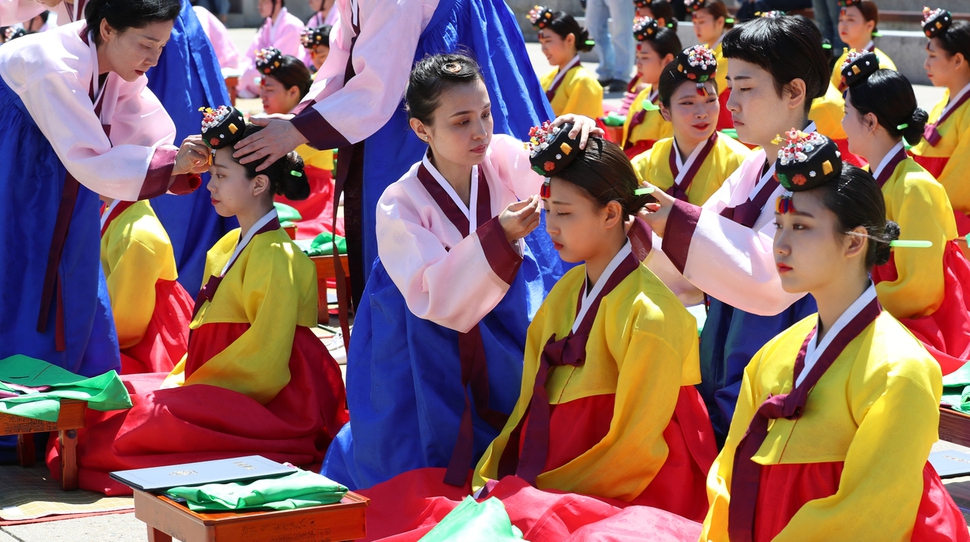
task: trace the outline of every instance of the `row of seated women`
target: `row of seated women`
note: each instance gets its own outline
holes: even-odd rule
[[[528,539],[595,536],[594,531],[641,537],[645,529],[677,539],[801,538],[808,531],[825,538],[869,536],[966,539],[967,526],[925,459],[935,435],[944,358],[935,358],[894,319],[892,284],[927,286],[935,277],[900,265],[916,249],[894,248],[889,172],[899,173],[907,208],[925,198],[946,210],[945,193],[895,148],[905,130],[852,100],[884,76],[904,101],[913,91],[891,72],[869,71],[873,58],[862,56],[848,64],[852,122],[872,129],[858,146],[878,168],[871,174],[844,164],[831,141],[817,135],[807,116],[811,100],[824,94],[828,71],[820,43],[798,18],[756,20],[731,31],[722,40],[732,92],[727,102],[741,141],[762,148],[740,159],[704,203],[689,202],[697,170],[720,148],[705,119],[716,109],[715,56],[704,48],[688,48],[659,78],[673,78],[666,110],[691,109],[699,119],[669,144],[670,188],[645,184],[620,148],[602,139],[590,119],[568,115],[534,133],[531,153],[510,136],[492,134],[491,99],[474,60],[460,55],[436,55],[417,64],[405,95],[412,129],[428,146],[427,156],[385,192],[377,208],[379,251],[357,318],[348,359],[347,414],[338,370],[309,328],[315,323],[316,283],[311,264],[280,231],[271,203],[274,192],[298,199],[309,191],[300,161],[290,155],[270,164],[240,164],[227,148],[255,130],[230,109],[213,112],[202,129],[212,157],[210,192],[217,213],[238,218],[241,228],[210,249],[205,285],[195,304],[187,355],[170,373],[126,376],[135,407],[127,411],[93,415],[79,445],[80,481],[84,487],[110,492],[121,489],[107,478],[108,471],[255,452],[305,466],[323,461],[322,473],[354,488],[367,488],[374,501],[370,535],[420,535],[465,493],[503,498]],[[921,255],[939,264],[942,306],[959,296],[961,257],[944,225],[953,213],[936,213],[944,227],[937,256]],[[683,301],[704,299],[711,305],[700,341]],[[908,224],[900,219],[904,239],[919,239]],[[906,119],[920,122],[914,98]],[[888,498],[894,508],[880,512],[877,505]],[[48,456],[56,469],[57,446]]]

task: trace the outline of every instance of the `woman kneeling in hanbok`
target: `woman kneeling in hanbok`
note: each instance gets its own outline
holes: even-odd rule
[[[271,164],[239,164],[228,150],[214,151],[209,188],[217,213],[238,218],[241,228],[226,235],[209,251],[206,271],[209,278],[196,301],[187,355],[170,374],[156,373],[124,377],[134,405],[131,410],[108,413],[89,413],[86,430],[80,430],[78,452],[80,487],[115,495],[131,491],[108,477],[111,471],[255,454],[299,465],[319,464],[328,445],[347,418],[344,390],[338,365],[312,331],[317,315],[317,284],[314,265],[291,241],[281,228],[273,204],[274,193],[296,199],[307,196],[309,189],[300,159],[294,152]],[[203,123],[203,137],[214,149],[221,149],[262,128],[246,124],[237,110],[221,108],[208,113]],[[48,463],[55,471],[59,464],[57,447],[48,452]],[[263,171],[256,172],[257,165],[267,165]]]
[[[778,178],[787,191],[777,201],[774,254],[783,287],[789,292],[808,292],[817,300],[818,314],[805,318],[764,345],[745,369],[737,407],[724,447],[713,466],[707,483],[711,503],[701,539],[714,541],[855,540],[970,540],[965,520],[927,459],[937,435],[942,387],[940,366],[903,325],[881,307],[868,272],[889,260],[890,244],[900,232],[894,223],[887,223],[882,191],[868,172],[841,163],[836,144],[818,133],[806,134],[793,131],[779,153]]]

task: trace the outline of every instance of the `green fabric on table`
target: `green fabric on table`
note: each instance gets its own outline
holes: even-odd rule
[[[13,415],[51,422],[57,421],[60,408],[60,399],[74,399],[88,402],[88,408],[103,411],[118,410],[131,408],[132,403],[127,390],[116,372],[112,371],[90,378],[74,374],[64,369],[40,360],[21,355],[16,355],[0,360],[0,392],[20,393],[16,396],[0,398],[0,412]],[[31,387],[50,386],[49,390],[24,392],[6,384]]]
[[[602,118],[603,122],[606,126],[615,127],[619,127],[624,125],[626,118],[625,116],[619,115],[615,112],[611,111],[606,116]]]
[[[347,492],[348,488],[314,472],[299,470],[291,474],[276,478],[267,478],[249,482],[215,483],[191,487],[185,486],[168,489],[166,493],[171,496],[185,499],[190,511],[222,511],[260,509],[288,510],[336,503],[340,501]]]
[[[333,234],[329,232],[322,232],[312,240],[299,240],[295,241],[302,251],[309,256],[329,255],[333,253],[333,247],[335,243],[339,254],[347,254],[346,242],[345,238]]]
[[[453,510],[447,515],[430,531],[419,540],[423,542],[430,542],[460,540],[464,542],[483,542],[517,540],[523,540],[522,532],[516,527],[512,525],[503,503],[499,499],[489,498],[479,504],[473,497],[468,496]]]
[[[294,223],[300,221],[303,217],[299,211],[291,206],[278,202],[274,202],[274,206],[277,212],[281,224],[287,223]]]
[[[948,405],[955,409],[965,413],[970,413],[970,380],[970,363],[962,365],[958,370],[944,376],[942,380],[943,386],[943,395],[941,401],[942,404]]]

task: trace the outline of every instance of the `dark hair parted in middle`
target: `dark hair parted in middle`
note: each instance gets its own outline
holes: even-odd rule
[[[270,182],[271,192],[285,197],[291,200],[305,200],[309,195],[310,189],[302,158],[293,150],[268,166],[265,170],[257,173],[256,168],[266,160],[258,160],[245,164],[241,164],[245,169],[247,179],[252,179],[261,174],[266,175]],[[263,127],[252,124],[246,124],[244,131],[240,139],[244,138],[261,131]],[[230,148],[215,152],[231,152]]]
[[[615,144],[600,137],[590,137],[584,150],[579,153],[568,165],[554,176],[559,179],[584,189],[601,209],[611,201],[617,201],[621,206],[625,214],[631,216],[636,214],[645,204],[655,200],[650,194],[636,195],[635,191],[639,188],[639,183],[631,162],[622,149]]]
[[[861,116],[871,112],[876,116],[878,123],[882,126],[895,138],[905,137],[907,144],[914,145],[922,138],[925,125],[928,119],[928,114],[918,106],[913,88],[907,78],[895,70],[879,69],[863,81],[851,85],[847,91],[847,99]]]
[[[669,54],[676,57],[683,48],[679,37],[675,31],[669,28],[661,27],[653,37],[639,42],[638,47],[647,46],[651,47],[661,58],[665,57]]]
[[[406,108],[410,118],[415,118],[427,125],[433,124],[433,114],[440,104],[440,95],[447,89],[455,86],[473,83],[477,81],[483,81],[479,66],[475,60],[467,55],[459,53],[427,55],[415,65],[411,72],[405,94]]]
[[[561,11],[554,11],[552,20],[548,23],[547,27],[564,39],[570,34],[574,34],[574,44],[578,52],[587,52],[592,50],[594,46],[590,40],[588,30],[580,25],[573,16]]]
[[[306,96],[312,83],[312,78],[308,68],[302,61],[291,55],[283,55],[280,61],[280,65],[271,71],[267,76],[277,80],[287,91],[293,87],[298,87],[301,99]]]
[[[958,53],[963,55],[965,60],[970,61],[970,22],[959,20],[952,22],[948,28],[937,36],[938,42],[949,58]]]
[[[91,0],[85,5],[84,15],[89,29],[93,31],[94,38],[97,45],[101,44],[100,26],[103,19],[114,29],[120,32],[124,32],[130,28],[143,28],[152,23],[164,21],[172,21],[179,15],[181,8],[179,0]]]
[[[722,47],[724,58],[738,59],[758,66],[771,74],[777,95],[782,96],[786,86],[795,79],[802,79],[806,85],[805,113],[809,111],[813,100],[825,94],[831,73],[819,38],[809,24],[797,18],[785,16],[777,18],[760,18],[749,21],[729,31],[723,38]]]

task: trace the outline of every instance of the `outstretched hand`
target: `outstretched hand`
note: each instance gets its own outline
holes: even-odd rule
[[[201,135],[193,135],[188,137],[184,140],[177,153],[172,173],[173,175],[188,174],[200,174],[209,170],[209,163],[210,149],[203,141]]]
[[[288,119],[292,117],[277,117],[275,118],[255,118],[250,120],[251,123],[264,127],[264,129],[243,139],[234,146],[233,158],[239,159],[241,164],[246,164],[260,160],[264,160],[255,170],[261,171],[293,150],[300,145],[307,142],[306,138],[297,130]]]
[[[645,221],[658,236],[663,237],[667,220],[675,200],[672,196],[648,183],[644,182],[642,186],[655,188],[651,195],[658,201],[655,203],[647,203],[638,213],[638,217]]]
[[[597,127],[595,120],[585,116],[572,114],[566,114],[556,118],[551,125],[554,127],[566,123],[573,123],[573,127],[569,134],[570,139],[579,136],[580,140],[579,145],[580,149],[585,149],[589,135],[602,137],[606,134],[603,130]]]
[[[539,206],[540,200],[537,195],[532,195],[527,199],[509,204],[499,215],[499,222],[509,242],[514,242],[532,232],[539,224],[541,211]]]

